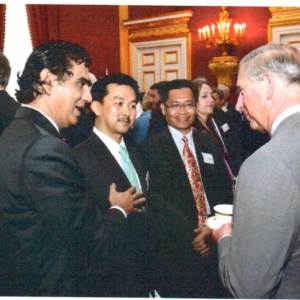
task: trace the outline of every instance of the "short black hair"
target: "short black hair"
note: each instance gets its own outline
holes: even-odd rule
[[[176,79],[169,82],[168,83],[166,91],[167,91],[167,96],[163,99],[161,99],[161,101],[164,105],[168,99],[170,91],[175,89],[190,88],[193,94],[195,102],[197,103],[198,101],[198,95],[197,91],[194,87],[191,81],[186,79]]]
[[[60,41],[47,41],[39,46],[32,52],[27,60],[21,77],[18,72],[18,80],[19,90],[16,90],[16,97],[20,103],[29,103],[44,93],[43,87],[42,87],[45,82],[40,80],[40,72],[45,68],[49,70],[52,74],[56,75],[58,79],[63,81],[66,75],[71,75],[72,64],[75,63],[78,65],[84,63],[87,68],[90,64],[90,58],[85,49],[78,45],[70,42]]]
[[[214,93],[218,94],[220,99],[223,100],[225,97],[224,93],[221,89],[217,88],[213,88],[212,91],[212,95]]]
[[[166,99],[168,95],[167,88],[169,81],[159,81],[161,82],[154,83],[154,84],[150,86],[150,90],[156,89],[158,93],[159,94],[161,99],[160,102],[163,102],[162,99]]]
[[[9,61],[5,55],[1,52],[0,53],[0,85],[4,87],[5,88],[7,87],[10,77],[11,73],[11,69]]]
[[[103,98],[109,93],[108,90],[107,86],[110,84],[126,85],[132,87],[135,93],[136,97],[137,101],[138,100],[139,94],[139,87],[137,81],[130,76],[122,73],[114,73],[116,74],[111,74],[99,79],[93,84],[91,89],[92,99],[101,103],[103,103]]]

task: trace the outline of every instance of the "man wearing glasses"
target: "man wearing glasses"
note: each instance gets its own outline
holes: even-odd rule
[[[217,252],[208,242],[212,230],[205,226],[205,220],[211,213],[214,206],[220,203],[231,203],[233,198],[231,188],[230,179],[224,163],[220,149],[213,139],[191,128],[196,115],[197,91],[193,89],[190,80],[177,79],[168,83],[166,97],[161,99],[161,108],[168,124],[167,128],[145,140],[137,146],[149,171],[149,187],[148,202],[150,226],[149,231],[151,236],[149,245],[152,255],[151,274],[155,288],[161,297],[183,298],[217,298],[222,296],[222,290],[218,275]]]

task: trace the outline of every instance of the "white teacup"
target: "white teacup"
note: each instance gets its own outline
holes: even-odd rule
[[[214,206],[215,215],[217,222],[221,225],[225,224],[226,223],[231,223],[232,221],[233,205],[227,204],[222,204]]]

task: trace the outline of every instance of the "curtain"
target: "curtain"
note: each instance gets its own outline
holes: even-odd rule
[[[26,7],[27,15],[28,19],[29,27],[33,48],[35,48],[44,42],[50,40],[60,40],[60,24],[59,20],[60,14],[60,5],[37,5],[27,4]]]
[[[3,52],[4,48],[5,31],[5,19],[6,5],[4,4],[0,4],[0,51]]]

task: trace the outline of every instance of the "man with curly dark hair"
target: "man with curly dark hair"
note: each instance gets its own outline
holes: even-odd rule
[[[104,215],[93,205],[86,191],[86,181],[70,149],[60,134],[60,129],[75,124],[85,104],[91,102],[89,69],[90,59],[86,51],[78,45],[61,41],[49,41],[41,45],[31,53],[27,61],[22,75],[17,77],[20,88],[16,93],[16,97],[23,105],[17,112],[14,119],[4,132],[0,139],[0,215],[4,223],[0,232],[7,232],[10,239],[0,239],[6,253],[11,253],[11,259],[7,262],[10,270],[6,280],[0,283],[7,288],[2,294],[25,296],[74,296],[83,295],[82,290],[85,283],[85,277],[89,270],[94,257],[98,258],[99,262],[105,260],[106,255],[110,252],[122,230],[127,215],[133,212],[142,212],[134,206],[142,203],[144,199],[134,200],[141,196],[141,192],[133,193],[133,187],[122,193],[117,193],[115,183],[110,186],[109,200],[111,207]]]

